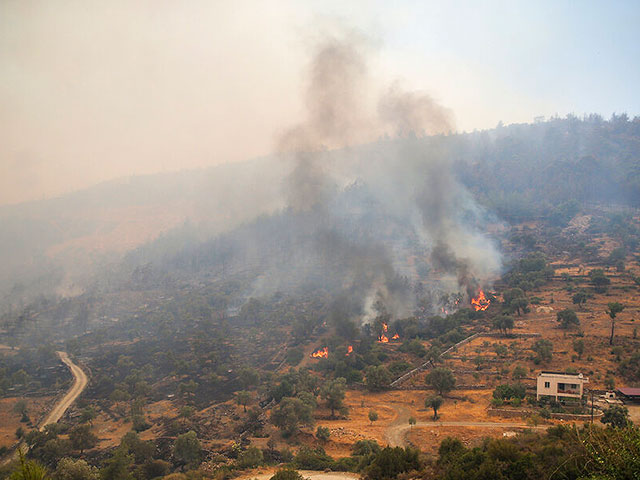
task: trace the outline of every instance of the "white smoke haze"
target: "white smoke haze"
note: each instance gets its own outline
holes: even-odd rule
[[[290,210],[299,214],[297,228],[303,236],[322,239],[309,254],[330,262],[342,257],[347,265],[352,256],[358,256],[357,273],[343,277],[344,288],[352,289],[363,298],[362,323],[370,322],[376,315],[372,305],[379,299],[394,317],[406,316],[413,312],[415,299],[406,287],[392,288],[400,272],[406,276],[406,256],[412,253],[393,232],[377,232],[357,239],[344,227],[350,218],[332,198],[362,184],[375,201],[375,208],[412,230],[425,254],[424,260],[434,272],[427,279],[409,269],[413,281],[422,282],[427,280],[432,291],[451,293],[462,291],[469,297],[474,296],[481,284],[492,281],[501,271],[501,256],[496,246],[483,231],[489,217],[455,178],[451,156],[440,144],[438,136],[454,131],[453,114],[424,92],[405,92],[397,81],[380,92],[371,92],[377,82],[369,76],[369,57],[372,52],[363,36],[347,31],[322,39],[314,46],[308,71],[305,94],[306,116],[302,122],[288,129],[276,142],[283,159],[292,166],[285,184],[285,195]],[[383,137],[398,137],[403,141],[378,142],[376,151],[357,146]],[[280,290],[282,273],[271,272],[270,291]],[[434,136],[428,149],[416,138]],[[265,294],[265,283],[261,282],[260,292]],[[315,261],[306,262],[313,271]],[[300,278],[300,264],[295,275]],[[366,102],[373,97],[373,105]]]
[[[74,295],[80,292],[77,281],[86,264],[105,265],[114,258],[96,248],[105,238],[102,222],[116,226],[104,243],[112,246],[120,239],[118,255],[190,220],[197,240],[235,231],[234,258],[238,269],[260,271],[250,296],[260,296],[306,284],[343,290],[362,301],[364,319],[374,314],[373,306],[379,299],[393,317],[410,316],[416,304],[412,288],[421,283],[435,299],[442,293],[463,291],[468,295],[500,273],[500,253],[484,231],[491,218],[456,179],[444,136],[456,130],[453,113],[424,91],[407,91],[399,81],[388,82],[374,64],[381,44],[361,32],[333,23],[309,47],[301,98],[296,98],[294,85],[288,85],[278,109],[255,93],[263,87],[270,91],[268,68],[263,79],[246,73],[243,62],[261,64],[259,57],[228,53],[218,39],[239,39],[263,10],[253,12],[229,26],[217,36],[201,23],[195,32],[188,30],[196,10],[186,6],[164,26],[168,6],[163,5],[144,41],[129,45],[137,20],[146,15],[148,4],[131,18],[120,18],[106,7],[105,15],[122,29],[122,38],[109,31],[90,31],[91,22],[81,23],[71,37],[87,35],[91,43],[78,47],[77,62],[66,56],[60,65],[41,59],[48,50],[39,36],[32,52],[25,52],[25,64],[58,71],[63,86],[41,84],[34,74],[31,101],[51,96],[43,108],[42,122],[53,111],[63,113],[56,132],[49,131],[38,143],[19,129],[27,108],[10,102],[0,115],[10,148],[23,168],[25,185],[37,190],[34,166],[46,150],[74,159],[85,159],[86,174],[129,163],[142,172],[178,158],[188,167],[255,155],[269,134],[276,156],[197,174],[162,178],[170,186],[157,189],[143,177],[132,181],[133,201],[110,211],[110,205],[98,205],[99,219],[82,194],[59,201],[62,220],[70,225],[78,217],[91,220],[66,237],[69,228],[55,227],[56,235],[40,244],[36,235],[30,236],[38,253],[30,276],[37,279],[49,257],[60,251],[70,268],[46,267],[59,295]],[[46,6],[34,16],[28,28],[45,31],[87,19],[87,11]],[[0,273],[0,291],[16,281],[15,272],[26,270],[20,256]],[[227,99],[217,77],[234,74],[245,83]],[[19,80],[14,70],[0,93],[12,93]],[[123,232],[117,228],[123,213],[131,213],[131,225]],[[254,105],[252,116],[242,115],[235,101]],[[228,135],[227,123],[245,126],[241,136]],[[4,29],[6,38],[21,39],[17,27]],[[69,180],[69,171],[60,170],[45,176]],[[30,206],[11,214],[16,222],[28,214]],[[65,40],[57,38],[50,48],[66,51]],[[50,95],[49,87],[61,88],[59,98]],[[256,29],[255,34],[267,38],[271,33]],[[297,105],[303,106],[300,115],[293,115]],[[198,58],[215,59],[200,65]],[[123,59],[116,71],[108,68]],[[115,190],[115,205],[122,199]],[[55,170],[55,157],[47,164]],[[35,150],[21,148],[33,143]],[[75,208],[78,215],[65,215]]]

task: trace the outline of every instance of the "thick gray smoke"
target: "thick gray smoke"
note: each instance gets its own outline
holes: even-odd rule
[[[288,185],[287,195],[290,207],[298,211],[306,211],[315,206],[326,204],[331,186],[331,176],[325,163],[327,157],[322,155],[323,150],[351,145],[367,138],[364,134],[365,124],[364,107],[359,89],[366,83],[367,71],[363,50],[367,47],[354,37],[341,39],[327,39],[318,46],[309,68],[305,100],[307,115],[303,122],[291,128],[282,135],[278,143],[280,153],[291,153],[294,165]]]
[[[421,138],[427,135],[440,135],[454,130],[452,113],[425,94],[403,91],[397,83],[382,91],[372,109],[367,103],[373,83],[369,77],[367,63],[368,47],[356,35],[327,38],[318,44],[310,64],[306,94],[307,115],[303,122],[286,131],[278,141],[279,151],[291,164],[291,172],[286,182],[286,196],[290,210],[298,215],[298,228],[303,235],[315,238],[313,255],[330,264],[340,258],[340,264],[353,272],[344,279],[344,287],[351,288],[354,294],[362,295],[366,322],[373,314],[372,305],[380,299],[394,316],[409,314],[414,307],[406,289],[392,287],[399,272],[439,293],[457,292],[461,287],[468,296],[475,295],[479,282],[490,280],[500,269],[500,255],[479,225],[486,221],[486,215],[455,177],[449,152],[438,144],[441,137]],[[344,204],[333,200],[354,185],[362,185],[372,201],[356,217],[384,215],[389,224],[376,225],[366,236],[353,231],[354,216],[346,212]],[[374,149],[353,146],[371,141],[389,134],[403,141],[376,142]],[[419,272],[407,262],[410,256],[416,264],[416,252],[420,252],[417,262],[427,266]],[[414,239],[413,245],[407,246],[402,237],[408,232]],[[394,223],[402,229],[390,233]]]

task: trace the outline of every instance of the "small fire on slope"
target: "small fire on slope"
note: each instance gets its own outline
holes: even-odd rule
[[[323,349],[320,349],[310,355],[313,358],[328,358],[328,347],[324,347]]]
[[[387,333],[386,332],[388,331],[388,325],[386,323],[382,322],[382,326],[383,332]]]
[[[392,336],[391,340],[396,340],[400,338],[399,334],[397,332],[396,334]]]
[[[484,292],[480,289],[476,297],[471,299],[471,303],[475,311],[486,311],[490,304],[490,300],[486,298]]]
[[[347,348],[347,354],[346,352],[345,356],[349,356],[353,351],[353,348],[350,344]]]
[[[388,343],[389,341],[388,337],[382,333],[378,338],[378,343]]]

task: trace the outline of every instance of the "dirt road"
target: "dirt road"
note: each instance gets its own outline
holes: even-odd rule
[[[83,370],[71,361],[66,352],[58,351],[57,353],[60,359],[70,370],[74,378],[74,382],[72,386],[62,399],[58,402],[47,416],[44,421],[42,421],[38,429],[43,430],[44,426],[52,423],[56,423],[64,414],[82,392],[87,385],[88,379]]]
[[[316,480],[352,480],[361,479],[360,475],[347,472],[324,472],[300,470],[298,471],[305,479]],[[238,480],[268,480],[274,475],[275,471],[273,471],[268,473],[254,474],[238,477]]]
[[[394,447],[398,446],[403,447],[407,445],[405,438],[407,433],[411,427],[408,423],[410,415],[410,410],[402,405],[392,406],[396,411],[396,417],[386,430],[385,434],[385,438],[389,445]],[[472,427],[495,428],[507,428],[511,429],[518,428],[523,428],[546,429],[548,426],[542,426],[532,427],[522,422],[481,422],[459,421],[451,421],[445,422],[417,422],[412,428],[427,427],[431,428],[444,427]]]
[[[43,429],[45,425],[56,423],[64,414],[82,392],[88,383],[88,378],[83,370],[71,361],[66,352],[58,351],[57,353],[60,359],[70,370],[74,378],[72,386],[67,392],[61,400],[56,403],[50,412],[38,426],[39,431]],[[16,458],[18,454],[17,449],[13,454],[8,457],[4,462],[0,463],[4,465]],[[24,453],[29,449],[24,442],[21,442],[18,448],[21,448]]]

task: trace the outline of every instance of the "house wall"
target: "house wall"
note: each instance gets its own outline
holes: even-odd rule
[[[556,397],[581,398],[583,394],[583,386],[588,380],[584,378],[566,375],[539,375],[537,378],[537,399],[544,395]],[[565,384],[565,391],[558,391],[559,384]],[[575,388],[569,387],[573,384],[576,384]]]

